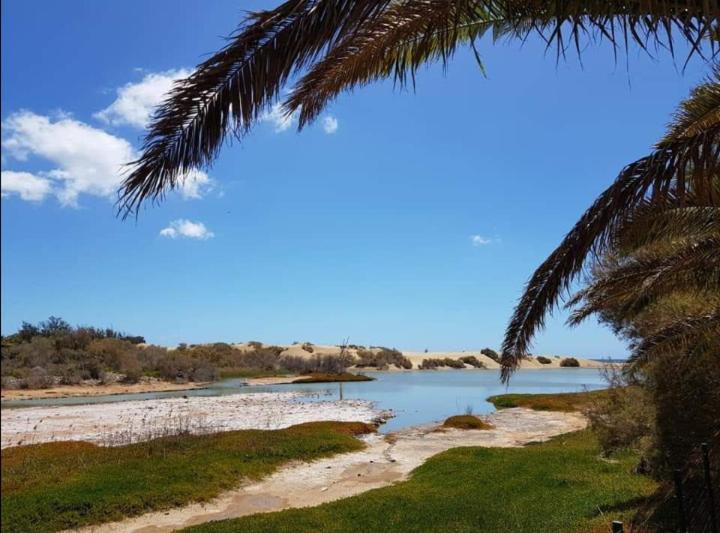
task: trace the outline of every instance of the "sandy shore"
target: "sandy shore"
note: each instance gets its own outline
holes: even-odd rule
[[[372,422],[379,418],[387,418],[390,414],[376,409],[370,401],[356,400],[300,402],[303,394],[297,392],[259,393],[206,397],[178,398],[50,407],[34,407],[18,409],[3,409],[1,413],[2,430],[1,447],[65,440],[81,440],[105,444],[119,444],[152,438],[179,431],[189,431],[198,433],[247,429],[277,429],[306,422],[327,420]]]
[[[121,521],[82,529],[87,532],[123,532],[150,533],[167,532],[206,522],[292,508],[314,506],[405,480],[411,471],[432,456],[450,448],[464,446],[513,447],[544,440],[556,435],[581,429],[587,424],[583,416],[575,413],[541,412],[522,409],[508,409],[493,413],[487,417],[496,429],[480,431],[475,430],[467,431],[452,429],[439,432],[432,426],[412,428],[395,433],[389,438],[378,435],[365,436],[367,447],[362,451],[339,455],[309,463],[297,463],[281,469],[266,479],[248,484],[225,493],[205,504],[192,504],[176,509],[150,513]]]
[[[179,384],[161,381],[152,381],[133,384],[116,383],[104,385],[80,385],[60,386],[43,389],[25,389],[13,390],[3,389],[1,395],[2,400],[42,399],[51,398],[76,397],[136,393],[190,390],[205,387],[209,383],[189,383]]]

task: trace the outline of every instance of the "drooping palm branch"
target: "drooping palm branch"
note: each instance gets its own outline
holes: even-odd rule
[[[627,166],[612,184],[585,213],[562,242],[533,274],[513,314],[505,336],[501,361],[503,381],[507,381],[521,359],[527,355],[531,341],[536,332],[543,327],[546,314],[554,308],[562,295],[588,263],[602,256],[636,212],[648,204],[663,204],[671,199],[682,205],[691,196],[703,199],[703,205],[720,206],[717,183],[720,172],[720,68],[715,68],[713,75],[684,101],[669,128],[666,136],[651,154]]]
[[[214,160],[228,133],[243,136],[277,97],[292,75],[308,71],[286,102],[285,111],[301,110],[301,126],[314,119],[334,96],[357,85],[392,75],[402,83],[422,64],[434,60],[447,61],[458,45],[471,43],[490,27],[498,35],[510,35],[523,38],[535,31],[562,55],[571,46],[579,50],[582,43],[596,38],[609,40],[616,48],[634,43],[647,50],[663,48],[674,54],[674,39],[689,43],[691,54],[703,54],[705,42],[712,57],[717,54],[718,19],[720,11],[716,0],[297,0],[289,0],[273,10],[250,14],[225,48],[202,63],[188,79],[179,82],[155,116],[145,140],[140,159],[135,162],[120,191],[119,207],[124,216],[136,211],[145,200],[160,200],[190,169],[208,166]]]

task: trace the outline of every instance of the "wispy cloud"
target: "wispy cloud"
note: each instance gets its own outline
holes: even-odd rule
[[[208,228],[201,222],[195,222],[185,219],[178,219],[171,222],[168,226],[160,231],[160,236],[166,237],[174,239],[181,238],[186,238],[200,240],[207,240],[214,237],[214,233],[208,230]]]
[[[494,243],[494,239],[486,237],[477,234],[472,236],[471,234],[470,239],[472,246],[477,247],[488,245]]]
[[[281,103],[275,103],[268,112],[265,113],[260,117],[260,121],[272,124],[276,133],[283,132],[294,126],[297,122],[299,113],[296,111],[288,115],[283,109]]]
[[[328,134],[334,134],[338,129],[339,125],[338,120],[334,116],[328,115],[323,118],[322,123],[323,130]]]
[[[200,199],[213,189],[216,183],[208,175],[208,174],[200,170],[192,170],[184,174],[186,175],[179,180],[179,191],[182,197],[186,199]]]
[[[139,82],[127,84],[117,90],[117,98],[106,108],[96,113],[94,117],[108,124],[115,125],[127,125],[142,129],[146,128],[149,123],[155,108],[163,101],[175,82],[190,75],[192,71],[185,69],[178,69],[155,73],[149,73]]]

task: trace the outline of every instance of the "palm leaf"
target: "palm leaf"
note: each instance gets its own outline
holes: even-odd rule
[[[175,187],[181,175],[191,169],[210,165],[229,131],[241,136],[277,96],[290,75],[310,62],[344,35],[355,30],[362,22],[376,16],[391,0],[288,0],[276,9],[251,14],[225,48],[198,66],[190,77],[178,83],[156,114],[145,139],[142,154],[123,183],[119,200],[119,210],[126,216],[137,209],[145,199],[159,200],[167,190]]]
[[[471,42],[490,25],[497,35],[509,34],[523,38],[535,31],[551,46],[556,45],[560,57],[570,45],[579,51],[583,40],[608,39],[616,47],[635,43],[644,49],[664,48],[674,54],[673,39],[678,37],[690,44],[690,53],[703,55],[705,41],[712,57],[717,51],[718,0],[472,0],[288,0],[274,10],[250,14],[224,48],[200,65],[190,77],[178,84],[156,114],[144,142],[141,158],[135,161],[120,190],[119,211],[125,216],[135,211],[147,199],[158,201],[190,169],[208,166],[214,160],[229,131],[242,137],[295,73],[312,66],[318,60],[327,56],[329,62],[312,70],[291,97],[286,109],[303,109],[302,125],[317,115],[325,104],[342,90],[386,76],[407,79],[421,63],[441,58],[445,61],[459,43]],[[340,62],[354,61],[349,49],[364,54],[365,61],[343,79],[337,75]]]

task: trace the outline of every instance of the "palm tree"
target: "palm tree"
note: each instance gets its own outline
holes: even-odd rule
[[[692,217],[709,217],[717,225],[717,208],[720,203],[720,67],[716,66],[712,75],[683,101],[666,134],[651,154],[625,167],[611,186],[604,191],[580,219],[562,242],[533,274],[508,326],[503,346],[502,375],[505,382],[527,352],[533,335],[541,328],[548,309],[552,309],[583,268],[599,258],[617,242],[635,218],[648,217],[659,206],[671,204],[681,208],[695,202],[698,208],[665,211],[656,222],[655,232],[661,231],[669,238],[678,228],[684,232],[688,223],[700,223]],[[703,259],[720,257],[720,240],[716,231],[701,242],[693,243],[686,249],[664,243],[676,255],[664,256],[665,250],[650,250],[640,267],[657,267],[659,280],[655,287],[660,295],[682,282],[681,275],[702,277]],[[651,287],[640,285],[641,293],[649,298]],[[702,319],[717,324],[717,313]],[[674,266],[662,264],[665,259],[678,261]],[[649,343],[667,342],[662,335]],[[720,285],[711,279],[714,290],[720,290]],[[630,264],[625,269],[638,267]]]
[[[342,92],[379,79],[393,77],[401,86],[409,82],[421,65],[435,60],[446,64],[459,45],[471,45],[480,63],[476,41],[488,31],[497,39],[502,37],[523,39],[536,33],[563,58],[572,47],[579,53],[584,41],[607,40],[615,50],[633,43],[646,50],[666,50],[674,56],[676,38],[689,44],[689,55],[716,56],[720,5],[716,0],[288,0],[275,9],[249,14],[224,48],[197,67],[187,79],[179,82],[156,114],[145,139],[142,153],[120,190],[119,209],[126,216],[136,212],[145,200],[160,201],[166,192],[175,187],[189,169],[208,166],[214,160],[228,133],[243,137],[293,77],[301,77],[282,105],[286,113],[299,112],[299,128],[314,120],[333,98]]]
[[[632,348],[629,371],[641,370],[648,363],[661,357],[716,352],[720,331],[720,207],[710,196],[689,191],[682,202],[671,196],[664,202],[642,202],[616,232],[608,252],[597,261],[588,284],[571,299],[565,307],[575,308],[567,323],[575,326],[592,315],[597,315],[618,333],[630,340]],[[711,182],[716,198],[720,193],[720,175]]]

